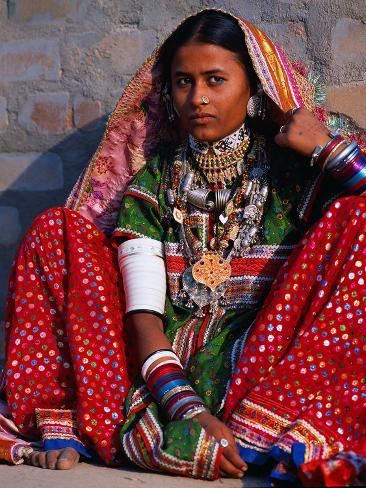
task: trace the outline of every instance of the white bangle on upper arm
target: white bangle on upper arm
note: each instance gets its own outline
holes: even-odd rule
[[[123,242],[118,248],[118,259],[119,265],[122,275],[126,300],[126,313],[136,310],[150,310],[162,314],[164,313],[166,293],[166,276],[163,245],[160,241],[148,238],[138,238]]]

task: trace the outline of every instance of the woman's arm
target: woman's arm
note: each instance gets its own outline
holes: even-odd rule
[[[146,358],[159,349],[172,349],[171,345],[164,332],[162,319],[155,315],[148,313],[138,312],[129,315],[126,320],[127,333],[129,342],[134,345],[134,348],[136,352],[136,360],[140,370]],[[157,364],[160,363],[158,359]]]
[[[141,368],[146,358],[151,356],[155,351],[160,350],[172,349],[171,345],[164,332],[162,319],[150,313],[139,312],[130,314],[126,320],[128,340],[135,345],[136,355],[136,360]],[[228,440],[228,446],[224,447],[220,463],[220,468],[222,476],[243,477],[247,467],[246,463],[240,458],[235,445],[235,440],[230,429],[222,422],[214,416],[207,411],[200,413],[195,417],[200,424],[206,431],[220,442],[221,438]],[[147,376],[158,364],[164,361],[164,357],[153,362],[146,371]]]
[[[275,137],[275,142],[280,146],[290,148],[307,157],[311,157],[311,164],[317,164],[322,171],[328,174],[341,184],[344,192],[349,194],[366,196],[366,155],[362,153],[361,149],[355,142],[351,142],[345,139],[338,134],[330,134],[328,129],[308,110],[302,108],[292,110],[282,116],[286,122],[280,128],[279,132]]]

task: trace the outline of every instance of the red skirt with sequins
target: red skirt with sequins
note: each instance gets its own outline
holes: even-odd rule
[[[332,204],[323,217],[307,234],[280,271],[262,308],[256,318],[238,362],[228,393],[225,409],[226,421],[238,441],[243,459],[260,464],[271,458],[279,462],[272,477],[283,481],[291,469],[299,475],[305,486],[347,486],[352,479],[366,470],[366,199],[360,197],[345,197]]]
[[[20,433],[31,438],[42,436],[46,449],[73,446],[85,456],[94,451],[107,463],[118,462],[121,451],[118,428],[123,421],[123,405],[130,383],[128,376],[122,325],[123,300],[115,251],[106,236],[79,214],[63,207],[44,212],[36,218],[20,245],[11,271],[6,324],[7,329],[5,390],[8,407]]]

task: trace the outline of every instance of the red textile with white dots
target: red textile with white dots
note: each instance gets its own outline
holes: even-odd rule
[[[333,486],[330,477],[345,481],[344,464],[338,453],[352,451],[365,461],[366,452],[363,440],[366,435],[366,373],[366,199],[359,197],[345,197],[332,204],[323,217],[305,236],[280,271],[264,304],[256,319],[237,365],[230,387],[225,408],[227,422],[246,455],[262,455],[282,452],[286,458],[301,466],[302,480],[308,486]],[[345,455],[348,460],[357,458]]]
[[[7,332],[6,357],[6,397],[11,414],[21,434],[39,438],[45,428],[37,424],[35,409],[76,410],[72,428],[74,441],[79,437],[81,443],[95,451],[106,463],[115,463],[120,461],[121,450],[119,438],[119,428],[123,420],[123,405],[130,383],[127,372],[122,314],[123,300],[116,256],[108,238],[91,223],[77,212],[62,208],[47,211],[38,216],[20,244],[11,272],[6,324]],[[62,440],[64,427],[59,432]],[[70,437],[67,432],[65,439]]]

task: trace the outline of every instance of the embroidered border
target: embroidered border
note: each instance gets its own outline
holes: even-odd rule
[[[297,212],[300,219],[305,221],[307,215],[310,211],[312,207],[312,203],[313,203],[319,191],[321,182],[322,182],[324,175],[320,173],[309,185],[305,190],[302,197],[297,209]]]
[[[149,238],[149,236],[145,235],[134,230],[130,228],[124,227],[117,227],[114,232],[114,237],[122,236],[133,237],[145,238]]]
[[[37,426],[41,432],[43,440],[50,439],[55,439],[74,440],[78,442],[81,442],[78,436],[78,431],[75,418],[75,410],[45,409],[36,408],[35,411]]]
[[[180,459],[162,451],[163,441],[163,431],[148,407],[145,412],[136,425],[133,430],[125,434],[122,439],[125,452],[131,461],[142,467],[157,471],[167,471],[171,473],[180,475],[184,474],[188,475],[192,475],[193,466],[193,462]],[[144,445],[148,452],[148,458],[145,457],[139,443]]]
[[[195,478],[213,479],[218,476],[219,460],[219,443],[210,436],[202,429],[197,446],[194,459],[194,464],[192,474]]]
[[[308,422],[302,419],[292,419],[293,415],[288,414],[286,409],[282,405],[278,405],[278,414],[271,411],[255,402],[246,399],[241,401],[236,410],[233,414],[228,424],[239,444],[243,447],[254,449],[259,452],[270,452],[273,447],[277,446],[286,452],[291,453],[292,447],[294,443],[301,443],[306,446],[304,463],[316,458],[322,458],[334,453],[334,449],[338,453],[339,445],[332,448],[328,445],[325,437],[319,432]]]
[[[126,195],[136,196],[137,198],[141,198],[155,206],[159,211],[159,204],[155,194],[151,192],[145,188],[143,188],[137,185],[129,185],[126,190],[127,191],[123,194]]]

